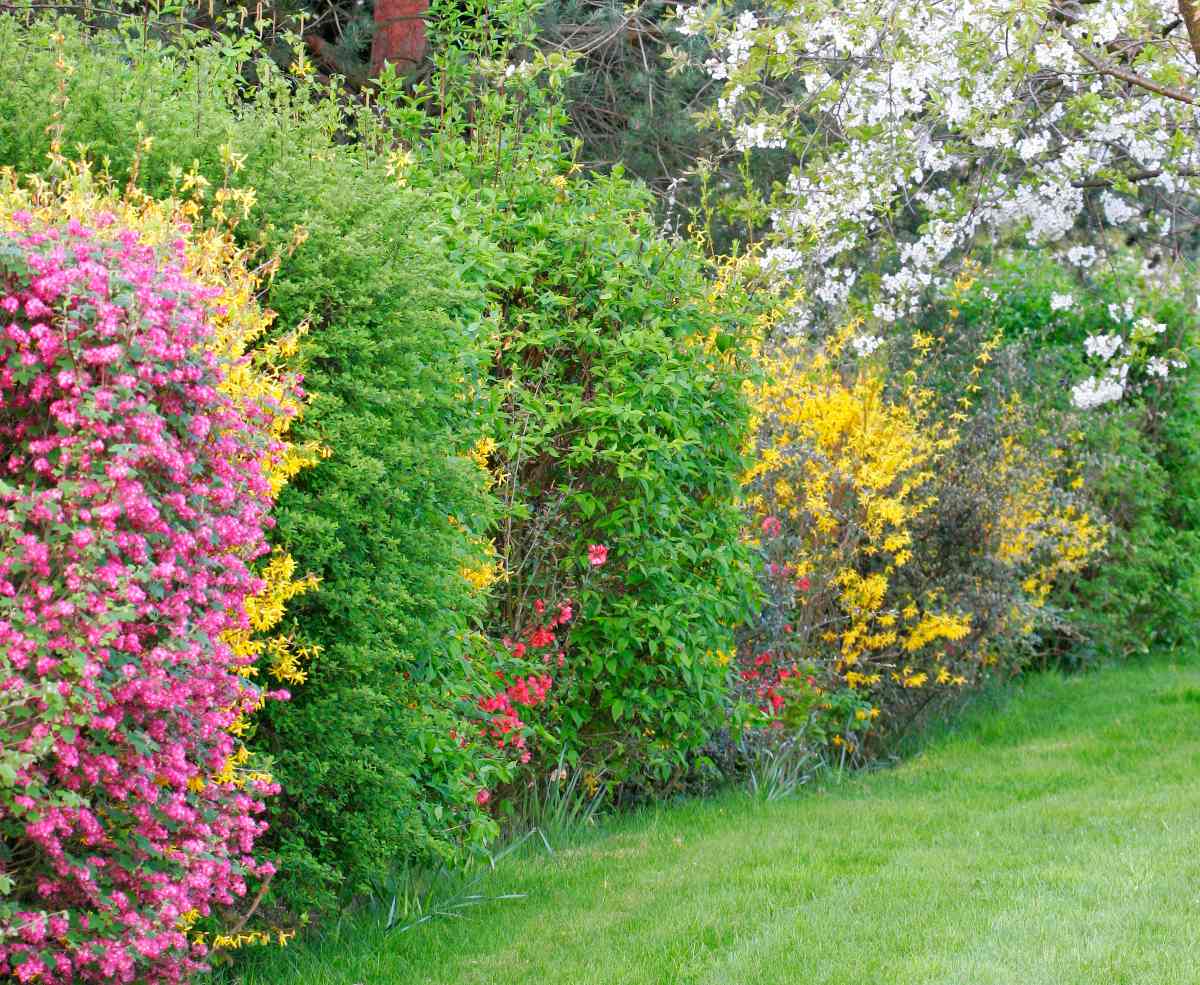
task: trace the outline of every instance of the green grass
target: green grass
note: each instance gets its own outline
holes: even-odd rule
[[[1068,678],[1048,675],[1031,680],[998,706],[976,712],[897,768],[860,776],[769,805],[732,795],[625,817],[559,855],[508,859],[486,883],[488,893],[527,893],[527,899],[488,905],[401,933],[383,934],[370,919],[342,925],[311,944],[253,957],[232,977],[249,985],[619,985],[809,985],[813,983],[868,985],[1197,985],[1200,974],[1200,664],[1157,661]]]

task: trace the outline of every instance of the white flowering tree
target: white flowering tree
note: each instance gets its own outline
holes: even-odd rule
[[[955,262],[984,237],[1020,238],[1081,268],[1103,261],[1108,248],[1133,234],[1170,260],[1184,256],[1197,234],[1200,170],[1196,123],[1200,93],[1200,14],[1191,0],[760,0],[750,11],[707,2],[681,8],[674,25],[682,34],[707,41],[706,68],[722,89],[710,120],[728,129],[735,147],[750,154],[789,154],[792,176],[770,196],[770,261],[807,288],[793,328],[800,332],[852,304],[882,332],[952,274]],[[1115,365],[1078,392],[1080,404],[1119,398],[1128,370]],[[1094,353],[1109,358],[1121,348],[1109,338]]]

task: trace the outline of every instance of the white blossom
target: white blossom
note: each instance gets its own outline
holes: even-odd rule
[[[682,8],[677,14],[676,30],[687,36],[695,36],[701,33],[706,15],[699,3],[689,7]]]
[[[1136,53],[1136,73],[1148,79],[1191,78],[1196,68],[1186,33],[1177,27],[1175,0],[1091,0],[1085,4],[1013,3],[1009,0],[911,0],[885,5],[837,0],[789,0],[733,15],[712,4],[683,7],[676,22],[685,33],[705,29],[713,48],[705,68],[722,84],[716,113],[740,151],[791,148],[798,168],[773,203],[771,245],[800,257],[785,269],[790,283],[805,290],[814,312],[847,300],[844,279],[827,286],[827,270],[867,264],[881,271],[866,299],[875,319],[887,323],[912,311],[920,296],[947,283],[954,265],[982,234],[1021,235],[1032,245],[1063,242],[1066,260],[1084,270],[1098,262],[1101,238],[1088,239],[1087,220],[1099,214],[1106,224],[1182,236],[1189,224],[1169,222],[1176,205],[1200,201],[1200,147],[1195,106],[1129,80],[1094,64],[1124,65],[1108,45],[1115,40]],[[1151,195],[1113,191],[1112,175],[1134,174]],[[1055,312],[1073,304],[1068,295],[1056,295]],[[921,229],[915,239],[895,235],[897,229]]]
[[[1128,365],[1115,367],[1102,377],[1090,377],[1072,388],[1072,402],[1077,408],[1087,410],[1104,404],[1119,401],[1124,395]]]
[[[1024,160],[1028,161],[1045,152],[1049,147],[1049,137],[1043,132],[1023,138],[1017,145],[1018,154]]]
[[[869,356],[883,343],[883,339],[878,336],[865,334],[856,337],[851,340],[851,344],[858,356],[863,357]]]
[[[1107,307],[1108,314],[1112,320],[1118,322],[1131,320],[1133,316],[1134,302],[1132,298],[1128,298],[1120,305],[1111,302]]]
[[[1124,341],[1120,335],[1091,335],[1085,340],[1084,347],[1088,357],[1098,357],[1104,361],[1108,360],[1122,348]]]
[[[1071,264],[1085,269],[1093,265],[1098,258],[1098,252],[1093,246],[1077,246],[1072,247],[1068,250],[1066,255],[1067,259]]]
[[[1136,321],[1134,326],[1135,330],[1147,336],[1158,334],[1159,335],[1166,333],[1167,327],[1165,323],[1157,322],[1147,316],[1143,316]]]
[[[1106,219],[1111,225],[1122,225],[1138,214],[1137,210],[1125,200],[1105,191],[1101,196],[1101,201]]]
[[[1051,297],[1050,304],[1051,310],[1055,312],[1071,308],[1073,304],[1073,296],[1068,293],[1054,293]]]
[[[763,122],[752,124],[743,124],[739,130],[736,141],[736,145],[739,150],[748,150],[756,148],[782,148],[787,146],[787,140],[783,135],[770,129],[768,124]]]

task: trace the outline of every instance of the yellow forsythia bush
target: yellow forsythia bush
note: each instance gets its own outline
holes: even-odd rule
[[[744,478],[753,541],[762,554],[765,606],[760,620],[743,633],[738,672],[744,692],[777,722],[814,727],[818,738],[855,754],[868,736],[930,704],[936,691],[953,691],[976,681],[994,661],[999,637],[1031,632],[1031,612],[1042,605],[1057,576],[1084,565],[1103,545],[1102,528],[1055,493],[1066,471],[1021,440],[1029,432],[1018,399],[1008,401],[1002,463],[985,478],[993,494],[981,536],[967,551],[1006,586],[986,612],[976,612],[980,579],[975,573],[947,572],[933,557],[933,531],[948,524],[939,511],[948,473],[961,478],[961,429],[970,426],[976,376],[963,381],[963,395],[949,402],[910,372],[899,385],[889,377],[887,362],[854,346],[858,325],[850,324],[821,343],[764,344],[760,356],[761,376],[748,387],[755,415],[752,463]],[[988,362],[991,349],[984,345],[976,365]],[[934,341],[919,341],[927,354]]]

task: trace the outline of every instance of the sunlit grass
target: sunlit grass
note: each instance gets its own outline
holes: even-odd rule
[[[1200,664],[1163,660],[1070,678],[1048,675],[1028,682],[1009,700],[977,713],[897,768],[806,790],[793,798],[769,803],[739,795],[692,802],[610,822],[604,831],[556,853],[507,860],[487,881],[488,894],[527,894],[401,933],[383,934],[374,919],[347,920],[312,943],[253,958],[233,977],[250,985],[618,985],[729,985],[841,985],[1196,985],[1200,978]]]

